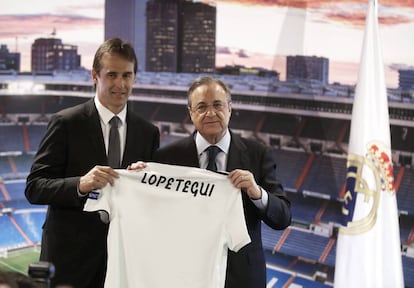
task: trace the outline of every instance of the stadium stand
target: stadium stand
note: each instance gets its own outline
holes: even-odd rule
[[[0,233],[0,248],[6,248],[11,249],[27,245],[25,240],[11,220],[9,215],[4,215],[0,216],[0,225],[2,233]]]
[[[414,279],[414,260],[412,257],[408,257],[403,255],[402,257],[402,261],[404,269],[403,274],[404,272],[404,276],[405,286],[408,287],[413,287]]]
[[[326,223],[341,223],[342,219],[341,215],[342,203],[341,201],[334,201],[324,200],[323,207],[323,212],[320,216],[319,222],[320,221]]]
[[[292,220],[298,223],[303,223],[310,224],[315,222],[319,211],[321,210],[326,200],[321,198],[311,197],[307,197],[302,195],[298,193],[289,193],[288,196],[291,202],[292,206],[292,216],[293,216]]]
[[[274,152],[278,165],[277,173],[287,192],[292,203],[293,221],[292,226],[283,231],[272,230],[262,223],[263,246],[268,264],[268,287],[333,287],[337,228],[341,220],[342,201],[340,196],[343,192],[346,175],[346,147],[349,134],[350,101],[326,102],[315,96],[293,95],[298,91],[293,84],[270,84],[263,80],[244,77],[222,76],[235,90],[250,89],[247,93],[237,92],[233,100],[233,113],[230,127],[240,134],[258,139],[274,147]],[[30,97],[20,97],[0,90],[0,207],[0,252],[5,249],[11,250],[40,244],[41,230],[47,207],[30,205],[24,197],[25,178],[29,170],[35,152],[46,129],[47,122],[51,114],[84,101],[86,97],[92,97],[92,85],[75,82],[42,80],[45,86],[44,93],[30,94]],[[129,105],[145,118],[151,120],[161,128],[161,145],[165,145],[192,131],[186,108],[185,90],[171,87],[187,87],[195,75],[159,74],[148,74],[144,72],[137,80],[138,85],[143,85],[136,93]],[[408,125],[391,124],[392,146],[396,158],[394,172],[397,190],[397,201],[400,214],[400,233],[404,274],[406,287],[414,287],[414,172],[412,156],[414,152],[414,128]],[[390,111],[391,118],[412,121],[414,109],[408,111],[393,107]],[[272,98],[262,93],[268,91],[288,92],[290,97]],[[144,85],[165,85],[165,90],[153,90]],[[337,96],[350,89],[331,87]],[[327,111],[331,116],[320,116]],[[302,109],[300,114],[294,109]]]
[[[328,195],[333,199],[337,198],[345,182],[346,176],[346,160],[344,157],[340,158],[324,155],[320,155],[315,153],[315,156],[309,169],[300,188],[304,191],[308,191],[320,193]]]
[[[27,126],[27,130],[28,148],[26,152],[32,152],[36,151],[39,145],[47,126],[44,124],[35,124]]]
[[[278,177],[281,181],[286,189],[297,191],[297,186],[296,184],[301,174],[306,162],[309,157],[308,154],[298,150],[277,149],[274,154],[275,156],[276,162],[279,166],[277,170]]]
[[[22,129],[21,127],[12,123],[8,123],[7,125],[0,125],[0,152],[19,151],[25,151],[24,146],[24,142],[23,138]]]
[[[24,195],[22,192],[24,191],[25,187],[25,180],[23,179],[19,179],[21,180],[16,180],[8,181],[4,183],[4,186],[11,200],[13,200],[24,199]]]
[[[267,133],[272,133],[280,135],[294,136],[300,122],[301,117],[299,116],[287,114],[272,113],[266,115],[266,120],[263,125],[261,131]]]
[[[44,220],[45,214],[46,209],[29,210],[29,211],[21,209],[19,212],[14,213],[14,217],[18,224],[25,232],[28,237],[32,243],[40,243],[41,239],[42,232],[41,228],[43,224]]]
[[[413,207],[414,199],[414,169],[405,169],[403,166],[404,171],[404,175],[401,182],[399,189],[397,193],[397,201],[399,209],[405,211],[411,215],[414,215],[414,205]]]
[[[13,172],[9,164],[9,159],[10,158],[2,156],[4,157],[0,157],[0,175],[4,177],[4,175],[5,175],[9,174]]]

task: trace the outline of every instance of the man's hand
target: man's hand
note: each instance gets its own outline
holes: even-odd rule
[[[256,200],[261,199],[262,195],[262,191],[258,185],[256,183],[253,175],[250,171],[238,169],[235,169],[229,173],[228,177],[233,185],[237,188],[242,189],[252,200]]]
[[[82,194],[86,194],[94,190],[104,188],[109,182],[111,186],[114,184],[114,180],[119,177],[118,173],[115,170],[108,166],[96,166],[91,169],[88,173],[80,178],[79,187],[79,192]]]
[[[145,168],[146,166],[147,168],[147,164],[145,162],[141,161],[138,161],[132,164],[127,167],[127,170],[137,170],[139,171]]]

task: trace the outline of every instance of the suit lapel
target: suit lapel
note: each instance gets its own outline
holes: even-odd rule
[[[198,154],[194,138],[194,133],[187,137],[180,140],[179,144],[175,145],[172,151],[174,155],[170,155],[168,158],[170,159],[172,164],[187,166],[192,167],[200,167],[198,158]]]
[[[127,127],[125,145],[123,156],[121,163],[121,167],[125,167],[135,161],[136,161],[136,159],[134,160],[132,155],[132,151],[134,151],[134,155],[141,154],[138,150],[141,149],[142,145],[139,145],[137,136],[140,132],[140,128],[138,123],[136,123],[135,119],[132,115],[128,109],[127,112],[126,119]],[[135,131],[136,132],[131,132],[130,129],[134,129]]]
[[[235,169],[242,169],[251,170],[250,160],[249,160],[247,148],[243,141],[242,141],[240,137],[234,134],[230,131],[231,135],[231,139],[228,158],[227,163],[227,171],[229,172]],[[243,207],[246,215],[246,219],[248,218],[247,214],[250,213],[245,208],[253,205],[251,201],[247,201],[248,197],[246,193],[242,193],[242,198],[244,203]]]
[[[188,137],[184,143],[185,149],[185,151],[188,151],[186,159],[186,165],[193,167],[197,167],[200,168],[197,149],[196,144],[194,138],[194,133],[189,137]]]
[[[245,169],[250,166],[248,156],[247,158],[246,148],[245,144],[242,142],[240,137],[230,132],[231,134],[231,141],[230,145],[228,158],[227,163],[227,171],[231,171],[235,169],[241,168]]]
[[[85,118],[86,116],[85,124],[87,127],[86,131],[87,135],[85,135],[89,140],[90,145],[94,147],[93,151],[96,151],[96,155],[99,159],[99,163],[107,163],[107,159],[105,146],[102,131],[102,127],[101,127],[99,115],[94,103],[93,98],[91,100],[85,103]]]

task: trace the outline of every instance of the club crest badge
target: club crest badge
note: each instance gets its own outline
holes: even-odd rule
[[[377,142],[370,142],[367,146],[365,155],[348,154],[347,163],[347,172],[346,189],[342,211],[344,217],[343,226],[340,231],[346,234],[358,234],[370,230],[374,225],[376,220],[378,207],[381,195],[381,192],[395,193],[394,175],[390,149],[381,143]],[[355,211],[359,211],[357,215]],[[358,206],[358,209],[354,209]]]

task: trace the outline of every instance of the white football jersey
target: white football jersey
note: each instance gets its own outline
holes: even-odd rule
[[[91,192],[84,207],[85,211],[105,210],[109,215],[110,222],[108,238],[108,264],[105,287],[142,288],[224,288],[228,249],[236,252],[250,242],[243,211],[241,191],[233,186],[226,176],[203,169],[154,163],[148,163],[147,167],[140,171],[117,170],[120,176],[113,186],[108,185],[99,191]]]

